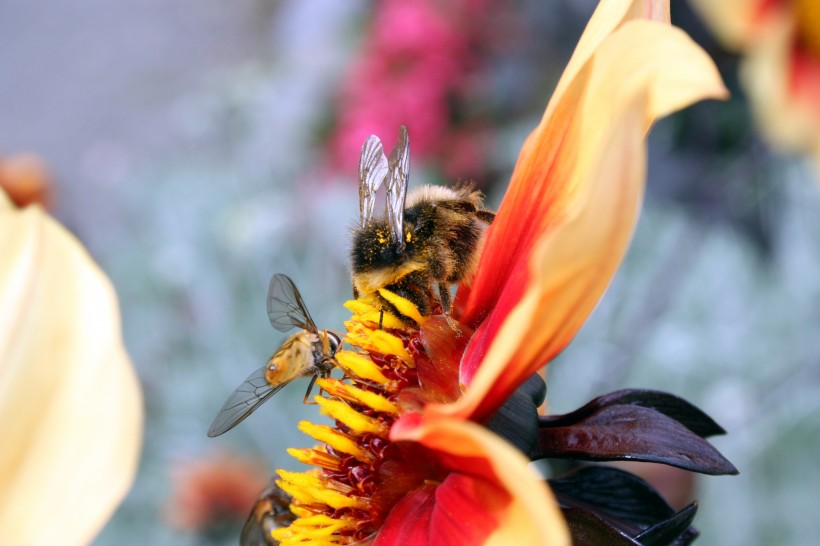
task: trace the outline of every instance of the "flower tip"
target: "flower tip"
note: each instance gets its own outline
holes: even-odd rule
[[[422,415],[416,412],[411,412],[404,415],[393,424],[390,430],[389,437],[390,441],[410,440],[414,440],[420,437],[420,428],[423,422]]]

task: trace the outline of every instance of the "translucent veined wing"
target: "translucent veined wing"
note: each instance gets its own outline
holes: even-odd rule
[[[252,373],[231,395],[222,407],[209,428],[207,436],[216,437],[228,431],[246,418],[290,381],[274,386],[269,385],[265,378],[265,366]]]
[[[371,135],[363,144],[360,158],[358,174],[360,205],[360,216],[361,226],[365,227],[372,218],[376,199],[376,193],[388,173],[388,163],[384,153],[382,144],[378,137]]]
[[[292,280],[284,274],[274,274],[270,281],[268,294],[267,309],[272,326],[279,331],[286,332],[294,328],[300,328],[317,334],[318,330],[307,309],[298,290]]]
[[[406,126],[402,125],[399,131],[399,135],[396,145],[392,151],[388,160],[387,197],[386,203],[388,223],[390,227],[392,241],[400,249],[404,249],[403,221],[406,191],[409,179],[409,139]]]

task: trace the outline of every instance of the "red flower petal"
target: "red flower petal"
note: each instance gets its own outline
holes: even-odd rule
[[[645,155],[643,139],[651,123],[658,117],[705,97],[719,97],[726,94],[718,74],[707,54],[679,30],[657,23],[632,20],[608,36],[576,77],[525,144],[509,190],[490,233],[461,322],[480,324],[461,361],[461,381],[470,387],[460,401],[448,407],[431,410],[481,421],[489,416],[523,380],[558,354],[579,330],[608,285],[626,249],[639,211],[644,183]]]
[[[530,469],[526,457],[498,436],[473,422],[439,418],[427,422],[418,414],[408,414],[392,425],[390,439],[396,442],[415,442],[425,448],[444,472],[440,482],[429,482],[408,494],[394,506],[374,543],[378,546],[397,544],[427,545],[500,544],[568,544],[568,533],[559,510],[543,480]]]

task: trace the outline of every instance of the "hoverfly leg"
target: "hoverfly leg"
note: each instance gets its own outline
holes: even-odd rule
[[[304,404],[312,405],[316,405],[317,403],[308,399],[310,395],[313,387],[316,381],[319,376],[318,374],[312,376],[309,384],[306,391],[303,401]]]
[[[383,328],[383,323],[384,309],[380,310],[379,321],[379,330],[382,330]]]

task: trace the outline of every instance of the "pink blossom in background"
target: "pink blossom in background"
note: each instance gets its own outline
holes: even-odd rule
[[[483,63],[482,54],[485,31],[479,21],[487,21],[486,0],[452,0],[441,2],[422,0],[388,0],[378,4],[366,30],[360,55],[352,64],[340,88],[336,105],[337,119],[328,143],[331,168],[340,172],[355,172],[362,143],[371,134],[380,135],[389,151],[392,146],[391,137],[403,123],[407,125],[412,139],[411,146],[414,159],[438,161],[445,174],[459,176],[480,171],[489,134],[487,128],[474,131],[480,125],[473,123],[457,126],[453,120],[453,104],[470,92]]]

